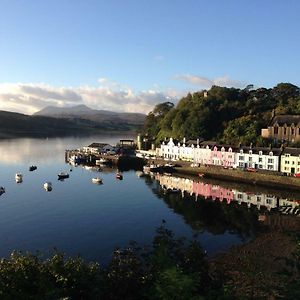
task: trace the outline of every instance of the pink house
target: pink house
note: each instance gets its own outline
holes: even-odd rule
[[[227,147],[227,149],[223,146],[219,146],[215,145],[212,150],[211,153],[211,160],[213,165],[223,166],[230,167],[234,166],[234,154],[231,147]]]

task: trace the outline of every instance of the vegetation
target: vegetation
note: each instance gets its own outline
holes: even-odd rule
[[[273,114],[300,114],[300,88],[289,83],[281,83],[273,88],[263,88],[253,89],[252,84],[243,89],[230,88],[214,86],[205,95],[203,91],[190,94],[180,100],[176,107],[169,102],[159,104],[147,116],[144,126],[144,133],[155,138],[157,143],[167,137],[171,137],[181,139],[184,137],[195,139],[201,137],[207,140],[217,140],[222,143],[238,145],[237,143],[259,145],[268,144],[268,141],[263,141],[260,136],[262,128],[266,128]]]
[[[139,247],[134,241],[125,249],[118,249],[114,251],[112,259],[105,268],[94,262],[88,263],[79,257],[73,258],[68,258],[56,251],[50,257],[45,259],[38,253],[34,255],[29,253],[13,252],[9,258],[0,259],[0,298],[5,300],[16,299],[50,299],[104,299],[108,300],[127,299],[195,300],[226,299],[267,299],[263,295],[268,295],[271,290],[265,286],[265,277],[270,277],[268,269],[264,271],[266,264],[260,260],[269,260],[254,251],[234,249],[233,255],[225,264],[230,271],[224,270],[224,261],[208,261],[201,247],[197,241],[188,242],[184,239],[176,239],[171,232],[163,225],[157,229],[157,233],[151,247]],[[282,284],[278,285],[284,288],[277,293],[283,299],[299,299],[299,247],[296,253],[285,262],[286,270],[284,274],[279,274]],[[262,278],[258,278],[258,269],[265,273]],[[273,293],[275,287],[272,280],[268,278]],[[259,245],[265,250],[264,242],[260,241]],[[271,266],[275,261],[270,260],[267,265]],[[236,267],[236,271],[232,271],[232,265]],[[271,243],[270,238],[265,244]],[[253,256],[248,259],[248,254]],[[255,249],[259,250],[255,243]],[[231,264],[234,260],[237,264]],[[222,266],[217,265],[221,262]]]
[[[195,241],[188,243],[183,239],[175,239],[172,233],[162,225],[157,231],[152,247],[138,247],[134,242],[126,249],[115,251],[112,259],[106,268],[101,268],[98,263],[86,263],[80,258],[67,258],[56,251],[49,259],[42,259],[40,255],[24,254],[17,252],[12,253],[9,258],[0,260],[0,299],[116,299],[215,299],[216,294],[221,299],[227,299],[221,282],[215,280],[209,275],[208,268],[204,253],[199,244]]]

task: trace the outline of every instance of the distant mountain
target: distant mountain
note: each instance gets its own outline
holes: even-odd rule
[[[95,114],[89,115],[89,112],[94,110],[84,106],[78,106],[74,108],[63,109],[64,113],[60,115],[56,114],[56,108],[47,108],[46,112],[55,112],[52,116],[47,116],[35,114],[30,116],[23,114],[4,111],[0,111],[0,138],[7,138],[24,136],[35,137],[63,136],[68,135],[76,135],[91,134],[107,132],[134,132],[142,126],[145,116],[140,114],[120,114],[112,113],[108,116],[100,112],[101,117],[98,110]]]
[[[77,106],[61,108],[59,107],[48,106],[41,110],[35,113],[34,116],[49,116],[57,118],[73,119],[80,120],[86,120],[100,124],[117,124],[121,126],[123,125],[136,126],[140,127],[143,126],[146,116],[146,115],[138,113],[120,113],[104,110],[94,110],[84,105],[79,105]]]
[[[77,115],[84,114],[92,113],[94,110],[90,108],[85,105],[76,105],[78,106],[68,107],[60,107],[48,106],[41,110],[35,113],[34,115],[47,116],[55,116],[60,115],[73,114]]]

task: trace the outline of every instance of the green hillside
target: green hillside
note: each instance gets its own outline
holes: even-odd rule
[[[202,91],[189,94],[180,100],[176,106],[169,102],[162,103],[156,106],[153,111],[149,113],[144,124],[143,133],[155,138],[157,143],[166,137],[181,138],[185,137],[190,138],[196,138],[201,137],[207,140],[215,140],[221,143],[232,144],[238,145],[237,143],[259,145],[269,143],[269,141],[265,141],[260,137],[261,129],[266,127],[274,114],[300,114],[300,88],[289,83],[281,83],[273,88],[268,89],[264,88],[253,89],[251,84],[244,89],[230,88],[214,86],[206,92]]]

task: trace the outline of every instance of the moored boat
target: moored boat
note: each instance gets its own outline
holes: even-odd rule
[[[69,174],[64,172],[62,172],[58,174],[58,179],[62,179],[69,178]]]
[[[5,188],[1,186],[0,189],[0,194],[1,196],[4,192],[5,194]]]
[[[52,189],[52,183],[50,182],[45,182],[43,186],[46,191],[51,191]]]
[[[16,173],[15,175],[15,179],[17,183],[21,183],[23,180],[23,175],[20,173]]]
[[[93,179],[92,177],[92,182],[98,184],[102,184],[103,182],[102,178],[98,177],[94,177]]]
[[[98,165],[105,165],[109,164],[109,160],[102,158],[99,159],[95,161],[97,162],[95,162],[97,166]]]
[[[116,179],[123,180],[123,175],[119,172],[117,173],[116,174]]]
[[[33,171],[37,169],[37,166],[33,165],[29,167],[29,171]]]

